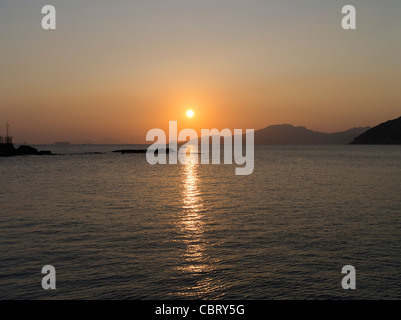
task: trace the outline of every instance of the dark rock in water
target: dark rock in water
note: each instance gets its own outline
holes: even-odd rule
[[[141,150],[143,149],[139,150],[129,149],[125,149],[123,150],[116,150],[112,152],[115,153],[127,154],[140,153],[145,153],[148,151],[146,150]]]
[[[0,156],[5,157],[13,156],[15,152],[15,149],[13,145],[11,144],[0,144]]]
[[[38,151],[37,155],[53,155],[51,151],[49,151],[45,150],[47,151]]]
[[[12,154],[0,151],[0,157],[9,157],[14,156]]]
[[[385,122],[374,127],[370,129],[364,133],[355,138],[352,144],[401,144],[401,117],[396,119]]]
[[[36,155],[38,154],[38,150],[32,147],[24,145],[20,145],[16,150],[16,154],[21,155]]]
[[[78,156],[85,155],[97,155],[104,154],[104,152],[83,152],[81,153],[71,153],[68,155],[80,155]]]
[[[113,151],[114,153],[129,154],[143,153],[147,153],[147,149],[127,149],[123,150],[117,150]],[[169,148],[166,149],[166,153],[169,153]],[[158,149],[154,152],[157,154],[159,149]]]
[[[0,157],[14,156],[29,155],[51,155],[53,154],[49,151],[39,151],[36,149],[32,147],[24,145],[19,146],[17,149],[12,145],[14,144],[0,144]]]

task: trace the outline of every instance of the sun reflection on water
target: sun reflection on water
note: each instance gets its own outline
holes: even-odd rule
[[[184,271],[199,272],[203,272],[203,253],[205,249],[204,236],[203,238],[204,230],[204,223],[202,217],[203,204],[202,203],[199,192],[198,187],[197,164],[191,161],[185,165],[183,169],[184,174],[183,183],[183,214],[180,223],[180,227],[183,234],[184,242],[187,246],[187,250],[184,255],[185,263]]]
[[[178,224],[182,236],[181,241],[186,245],[186,249],[181,256],[182,259],[181,266],[178,268],[191,283],[180,289],[182,296],[199,297],[204,297],[214,292],[220,287],[210,276],[214,268],[214,264],[206,254],[207,244],[207,240],[205,237],[205,226],[204,217],[205,209],[198,186],[199,182],[198,173],[199,166],[194,159],[199,156],[196,154],[191,154],[189,159],[192,160],[183,166],[182,211]]]

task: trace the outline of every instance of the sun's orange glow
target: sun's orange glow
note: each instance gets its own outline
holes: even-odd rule
[[[186,113],[187,117],[192,118],[194,115],[194,111],[192,110],[188,110]]]
[[[148,144],[146,137],[149,130],[159,128],[168,133],[170,121],[178,121],[178,131],[187,128],[193,129],[200,135],[202,129],[261,129],[278,124],[291,124],[322,132],[333,133],[356,127],[372,126],[400,116],[400,96],[395,83],[400,74],[395,66],[398,56],[394,46],[401,19],[393,19],[396,27],[388,29],[386,23],[373,23],[357,32],[360,41],[355,42],[330,24],[333,13],[322,5],[313,10],[299,10],[285,4],[269,5],[275,1],[253,1],[251,6],[239,2],[230,6],[230,14],[225,14],[225,1],[202,2],[180,6],[167,1],[160,1],[160,11],[155,12],[147,2],[121,1],[117,7],[111,1],[97,9],[99,14],[93,15],[90,6],[71,5],[71,10],[80,12],[75,23],[68,26],[68,32],[57,36],[57,44],[30,26],[30,20],[13,13],[27,11],[22,3],[9,1],[11,5],[2,7],[1,23],[2,59],[7,60],[0,75],[0,135],[4,136],[4,123],[8,120],[11,124],[10,132],[16,142],[32,145],[68,141],[72,144]],[[104,27],[81,30],[81,25],[99,26],[99,16],[106,16],[111,20]],[[386,9],[390,15],[394,10],[383,8],[378,2],[369,6],[369,16]],[[284,11],[298,19],[283,19],[275,10]],[[133,41],[126,41],[127,34],[121,31],[122,24]],[[33,42],[42,44],[32,51],[30,46]],[[25,61],[29,68],[21,68],[21,61]],[[260,35],[269,40],[260,42]],[[202,14],[192,14],[199,9]]]

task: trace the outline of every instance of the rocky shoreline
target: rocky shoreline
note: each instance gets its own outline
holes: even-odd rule
[[[22,145],[17,148],[16,149],[12,143],[5,144],[0,144],[0,157],[8,157],[28,155],[63,155],[61,154],[54,154],[50,151],[40,151],[35,148],[26,145]],[[118,150],[112,151],[113,153],[128,154],[145,154],[147,151],[147,149],[126,149],[122,150]],[[102,152],[90,152],[88,153],[82,153],[85,154],[102,154]],[[167,147],[165,150],[167,154],[171,151]],[[155,154],[159,153],[156,149]]]
[[[22,145],[17,148],[15,148],[13,144],[9,143],[7,144],[0,144],[0,157],[10,157],[14,156],[33,155],[52,155],[51,151],[40,151],[32,147],[24,145]]]

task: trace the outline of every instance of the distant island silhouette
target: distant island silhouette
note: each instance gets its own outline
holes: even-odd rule
[[[55,142],[54,145],[61,146],[69,146],[70,144],[70,142],[66,141],[63,141],[59,142]]]
[[[352,142],[352,144],[401,144],[401,117],[393,120],[387,121],[376,126],[368,130],[355,138]]]

